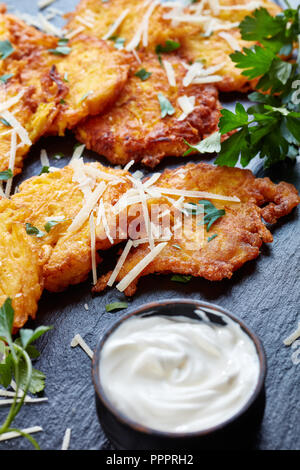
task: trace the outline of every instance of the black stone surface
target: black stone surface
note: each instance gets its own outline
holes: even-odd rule
[[[199,299],[219,304],[247,323],[261,339],[267,352],[268,370],[266,384],[266,406],[264,418],[257,438],[256,449],[300,449],[300,430],[299,407],[300,385],[299,376],[300,366],[293,365],[291,358],[292,350],[283,345],[283,339],[296,328],[299,319],[300,279],[300,249],[299,235],[300,225],[299,208],[272,227],[274,243],[262,248],[260,258],[248,263],[229,280],[214,283],[201,279],[196,279],[185,285],[170,281],[170,276],[153,276],[142,279],[137,293],[130,304],[135,307],[149,301],[168,298],[182,297]],[[14,424],[22,428],[38,425],[43,427],[44,432],[35,435],[42,449],[60,449],[66,427],[72,427],[70,449],[108,449],[112,448],[100,427],[96,413],[91,375],[91,361],[80,348],[72,349],[69,343],[78,332],[93,349],[108,326],[127,311],[106,313],[105,304],[124,298],[115,288],[93,299],[90,292],[91,284],[90,280],[83,284],[70,288],[62,294],[44,294],[40,302],[37,320],[31,325],[54,325],[53,329],[37,343],[42,354],[35,366],[46,373],[47,379],[44,395],[50,400],[46,403],[24,406]],[[54,166],[64,166],[72,153],[75,139],[70,135],[65,138],[47,138],[33,148],[25,164],[22,180],[40,172],[39,152],[41,148],[46,148],[49,156],[62,151],[67,157],[58,162],[51,160]],[[295,165],[285,165],[272,169],[271,176],[274,181],[283,179],[293,183],[300,189],[300,161]],[[31,445],[23,437],[0,444],[0,449],[30,449]],[[9,4],[19,10],[31,13],[37,13],[34,0],[15,0]],[[74,7],[77,0],[59,0],[52,5],[66,12]],[[182,164],[188,160],[168,159],[157,170]],[[0,407],[0,422],[4,419],[7,409]],[[86,162],[96,157],[92,152],[86,152]],[[255,172],[261,176],[263,172],[258,164]],[[90,308],[87,312],[83,306],[86,302]],[[98,269],[99,275],[104,269],[101,264]]]

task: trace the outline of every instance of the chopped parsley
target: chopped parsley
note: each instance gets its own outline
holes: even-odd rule
[[[218,234],[215,234],[213,235],[208,238],[208,242],[210,242],[218,236]]]
[[[6,119],[2,118],[0,118],[0,122],[4,125],[8,127],[11,127],[11,125]]]
[[[68,78],[68,74],[69,73],[65,72],[63,80],[66,82],[69,82]]]
[[[6,181],[12,178],[13,177],[13,173],[11,169],[10,169],[0,172],[0,181]]]
[[[14,50],[10,41],[6,40],[2,41],[0,41],[0,59],[3,60],[10,56],[14,51]]]
[[[39,175],[41,175],[45,173],[49,173],[49,166],[43,166],[41,171]]]
[[[206,230],[208,232],[213,224],[226,213],[224,209],[217,209],[210,201],[204,200],[199,200],[199,204],[203,206],[204,208],[204,216],[202,220],[197,224],[200,225],[207,225]]]
[[[0,81],[5,84],[6,84],[7,81],[15,75],[12,74],[5,74],[0,77]]]
[[[184,275],[176,274],[171,277],[171,281],[183,283],[188,283],[192,278],[192,276],[190,275]]]
[[[125,40],[126,39],[116,36],[112,36],[108,39],[111,40],[114,42],[114,47],[119,50],[122,50],[124,48]]]
[[[221,149],[221,136],[219,132],[215,132],[208,137],[204,139],[197,144],[193,145],[189,144],[186,140],[184,140],[185,144],[189,146],[189,149],[185,152],[183,156],[187,156],[188,155],[194,151],[196,151],[200,153],[212,153],[216,152],[218,153]]]
[[[145,71],[147,70],[143,68],[141,69],[135,73],[135,76],[139,77],[142,81],[144,81],[148,79],[152,74],[151,72]]]
[[[26,232],[28,235],[37,236],[35,237],[40,238],[44,236],[45,234],[45,233],[41,231],[36,227],[30,224],[31,223],[26,223]]]
[[[183,249],[179,246],[181,245],[175,244],[172,245],[172,246],[177,249],[180,250],[181,250]]]
[[[155,51],[161,63],[161,54],[164,53],[169,53],[180,48],[180,46],[181,46],[179,42],[171,40],[167,40],[166,39],[165,44],[158,44],[156,47]]]
[[[169,100],[161,93],[158,93],[158,98],[161,110],[161,117],[164,118],[168,115],[172,116],[175,112],[175,111]]]
[[[47,51],[51,53],[51,54],[63,56],[69,55],[72,49],[70,47],[63,45],[59,45],[59,42],[58,45],[55,49],[50,49]]]
[[[107,304],[106,307],[105,306],[107,312],[110,312],[115,310],[126,309],[128,307],[128,303],[126,302],[112,302],[114,303]]]
[[[88,92],[83,95],[79,101],[79,103],[83,101],[89,96],[94,93],[92,90]]]

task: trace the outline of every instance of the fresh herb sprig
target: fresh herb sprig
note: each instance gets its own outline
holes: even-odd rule
[[[240,27],[242,38],[246,40],[260,42],[252,48],[244,48],[242,52],[234,52],[231,57],[237,68],[243,69],[242,74],[251,80],[257,79],[256,91],[247,96],[254,104],[246,110],[241,103],[237,103],[234,113],[224,108],[221,112],[222,116],[219,124],[220,134],[224,135],[231,131],[237,131],[222,143],[220,152],[216,162],[220,165],[235,166],[239,160],[244,168],[257,155],[263,159],[266,167],[271,165],[288,157],[293,159],[298,155],[300,143],[300,47],[296,55],[296,45],[300,46],[300,6],[296,9],[288,8],[275,17],[271,16],[266,9],[262,8],[255,11],[252,16],[248,16],[241,22]],[[292,57],[288,61],[282,59]]]
[[[0,309],[0,383],[4,388],[8,388],[14,379],[16,386],[14,398],[6,418],[0,428],[0,435],[9,432],[16,432],[29,440],[37,450],[40,447],[32,436],[12,427],[12,423],[19,412],[24,402],[26,396],[28,392],[37,393],[43,390],[45,385],[45,377],[43,373],[33,368],[31,359],[37,358],[39,353],[32,343],[53,327],[41,326],[34,330],[24,329],[19,330],[19,337],[14,340],[12,336],[14,317],[14,310],[12,306],[12,300],[8,297]]]

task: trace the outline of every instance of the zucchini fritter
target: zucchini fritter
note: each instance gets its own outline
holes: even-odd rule
[[[140,55],[142,63],[136,63],[132,70],[131,75],[115,105],[105,113],[95,117],[91,117],[77,127],[76,136],[81,142],[85,143],[87,147],[106,157],[111,163],[124,165],[131,160],[139,161],[148,166],[153,167],[157,165],[164,156],[181,156],[188,148],[184,140],[194,144],[217,130],[220,111],[220,105],[216,88],[211,85],[191,85],[184,87],[182,82],[187,72],[183,64],[176,55],[165,55],[164,59],[173,67],[177,86],[170,86],[165,69],[161,66],[155,54],[144,54]],[[185,96],[195,101],[194,110],[182,120],[178,120],[183,113],[178,103],[178,99]],[[159,100],[159,93],[168,99],[174,109],[174,114],[162,118],[162,112]],[[144,81],[135,75],[142,68],[152,75]]]
[[[155,184],[156,187],[163,187],[172,189],[206,191],[227,196],[237,196],[241,202],[212,201],[217,209],[225,209],[225,214],[214,223],[208,232],[192,220],[189,231],[183,230],[181,239],[172,237],[160,253],[125,290],[126,295],[133,295],[136,290],[139,277],[154,273],[173,273],[203,277],[212,281],[221,280],[225,278],[231,278],[232,274],[246,262],[255,258],[259,255],[259,250],[263,242],[268,243],[273,241],[272,235],[261,219],[262,216],[266,222],[274,223],[281,217],[287,214],[300,203],[300,198],[294,186],[284,182],[277,184],[272,183],[269,178],[255,178],[251,171],[225,167],[217,167],[203,163],[197,165],[191,164],[172,170],[166,170]],[[150,252],[148,243],[144,243],[131,250],[116,279],[120,281]],[[93,290],[98,293],[105,288],[111,273],[108,273],[100,278]],[[171,232],[174,227],[176,220],[174,216],[175,212],[170,205],[171,217]],[[159,202],[154,199],[149,202],[150,206]],[[186,202],[195,202],[195,199],[185,198]],[[209,240],[214,235],[218,235]]]

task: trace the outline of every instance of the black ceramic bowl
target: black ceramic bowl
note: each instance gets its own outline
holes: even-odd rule
[[[201,301],[181,299],[154,302],[143,305],[117,321],[105,334],[95,352],[93,361],[92,372],[95,391],[97,413],[102,427],[107,436],[116,448],[122,450],[152,450],[175,449],[179,450],[190,449],[246,449],[255,447],[257,431],[263,415],[265,402],[264,383],[266,372],[266,359],[263,347],[260,341],[249,328],[244,325],[241,321],[219,306]],[[133,315],[160,315],[185,316],[201,321],[193,311],[198,308],[204,310],[210,321],[225,324],[221,316],[227,316],[240,325],[242,329],[251,339],[255,345],[259,360],[259,376],[257,384],[249,400],[235,415],[218,425],[198,432],[182,433],[173,433],[154,430],[132,420],[117,410],[106,395],[101,384],[99,370],[99,364],[103,345],[110,335],[125,321]]]

